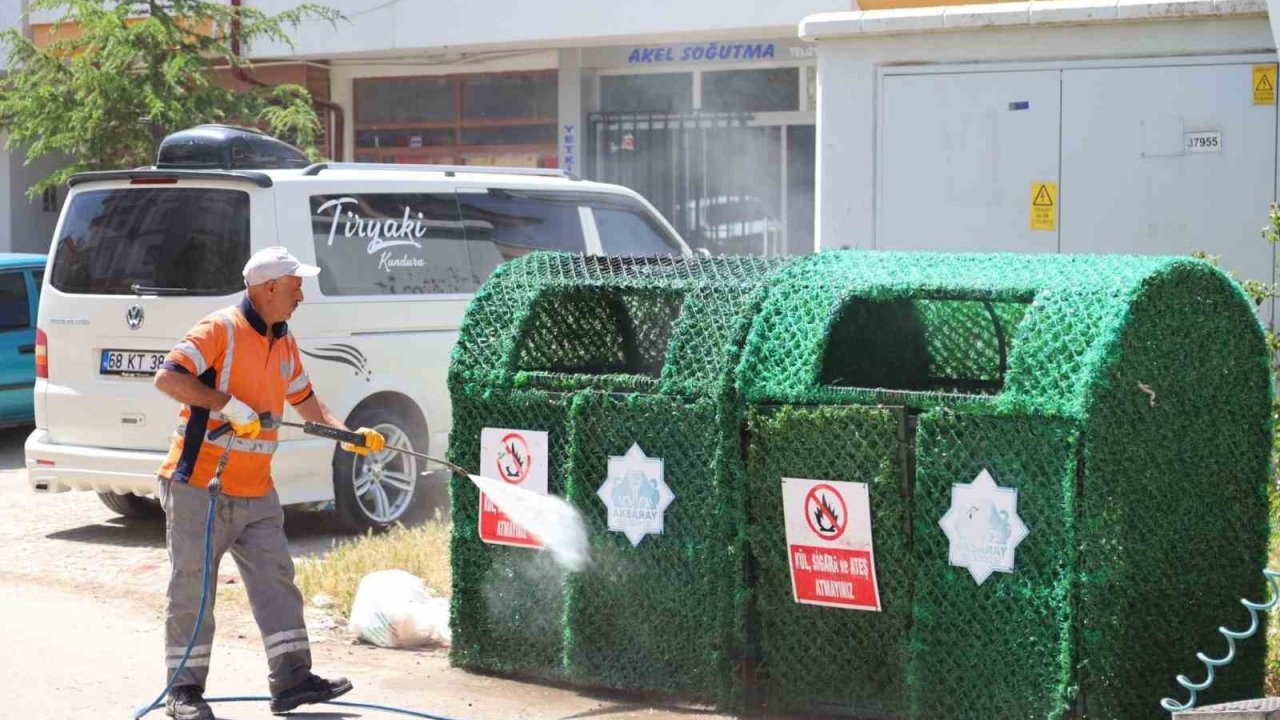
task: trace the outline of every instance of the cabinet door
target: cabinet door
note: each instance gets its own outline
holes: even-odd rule
[[[1012,720],[1065,717],[1076,673],[1062,658],[1074,657],[1072,635],[1076,545],[1074,506],[1080,429],[1067,420],[1000,417],[935,410],[921,414],[915,439],[916,469],[913,499],[915,570],[909,687],[913,717]],[[985,471],[1012,503],[998,508],[989,497],[964,490]],[[968,563],[998,558],[1009,562],[1009,571],[994,572]],[[1029,531],[1010,553],[1008,541],[1016,518]],[[980,584],[971,573],[989,572]],[[939,524],[950,516],[950,532]]]
[[[1184,255],[1200,250],[1220,256],[1221,266],[1243,278],[1273,281],[1273,248],[1259,236],[1276,189],[1276,111],[1274,103],[1254,104],[1251,64],[1214,65],[1067,70],[1063,74],[1061,234],[1062,252]]]
[[[1059,181],[1060,71],[1053,71],[892,75],[884,76],[877,201],[876,248],[910,250],[1052,252],[1058,249],[1057,229],[1031,229],[1032,183]]]
[[[745,642],[736,598],[748,593],[740,543],[740,492],[730,470],[720,475],[727,438],[737,439],[737,427],[727,431],[715,403],[705,400],[689,403],[675,397],[650,395],[613,396],[593,391],[580,391],[571,403],[568,445],[570,449],[566,498],[577,507],[587,528],[592,566],[605,571],[574,573],[564,579],[564,661],[569,680],[582,686],[686,693],[701,697],[724,696],[734,674],[729,667]],[[655,512],[660,521],[661,533],[643,535],[639,544],[611,526],[617,518],[609,509]],[[629,456],[634,446],[651,458],[620,468],[614,460]],[[657,475],[674,497],[662,510]],[[606,496],[600,494],[609,478],[616,478]]]
[[[912,608],[913,565],[909,468],[910,438],[905,409],[885,406],[795,406],[754,411],[747,422],[750,444],[747,484],[748,540],[755,563],[754,603],[758,614],[761,699],[772,713],[857,715],[861,717],[906,717],[907,670]],[[786,531],[782,482],[785,477],[866,483],[869,495],[875,569],[881,612],[830,608],[797,602],[792,577],[792,557]]]

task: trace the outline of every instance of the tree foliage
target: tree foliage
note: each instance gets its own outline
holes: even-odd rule
[[[252,64],[233,49],[233,34],[246,48],[256,41],[292,44],[288,31],[308,19],[338,20],[341,16],[331,8],[307,3],[273,16],[255,9],[206,0],[32,0],[30,10],[62,10],[61,19],[53,26],[52,41],[39,47],[15,28],[0,33],[0,40],[8,49],[8,75],[0,80],[0,129],[8,132],[7,148],[22,147],[29,161],[50,154],[66,157],[66,165],[28,189],[34,195],[65,181],[74,172],[151,165],[160,140],[173,131],[203,123],[237,123],[258,125],[316,155],[315,142],[321,127],[309,92],[299,85],[251,86],[243,92],[231,89],[224,83],[233,70],[252,72]]]

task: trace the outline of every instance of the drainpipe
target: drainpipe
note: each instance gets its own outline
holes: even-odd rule
[[[332,152],[327,153],[334,161],[342,161],[344,141],[344,113],[342,107],[336,103],[313,96],[312,100],[314,105],[328,113],[331,122],[327,140]],[[232,20],[231,33],[231,51],[238,59],[241,55],[239,10],[241,6],[241,0],[230,0],[230,6],[237,11]],[[270,87],[269,83],[262,82],[239,67],[232,67],[233,76],[244,83],[260,87]]]

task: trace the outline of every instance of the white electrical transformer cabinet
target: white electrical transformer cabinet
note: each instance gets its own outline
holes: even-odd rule
[[[1275,196],[1277,124],[1275,103],[1253,102],[1253,66],[1270,61],[1262,57],[1206,59],[1193,63],[960,72],[896,71],[884,74],[875,247],[886,249],[968,250],[1029,252],[1181,254],[1203,251],[1220,256],[1222,267],[1242,275],[1272,281],[1273,248],[1260,237],[1268,205]]]
[[[819,42],[818,246],[902,250],[1163,254],[1207,253],[1239,278],[1275,283],[1275,248],[1261,236],[1277,191],[1277,58],[1263,5],[1199,3],[1221,14],[1169,20],[1191,3],[1146,3],[1167,14],[1158,18],[1123,18],[1127,0],[1074,3],[1057,15],[1036,13],[1060,4],[1052,2],[834,14],[807,19],[800,33]],[[1273,315],[1270,303],[1258,312],[1265,321]]]

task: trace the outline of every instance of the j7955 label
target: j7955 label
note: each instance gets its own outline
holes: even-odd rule
[[[1184,134],[1184,151],[1187,153],[1211,153],[1221,152],[1222,148],[1221,132],[1202,132],[1188,133]]]

